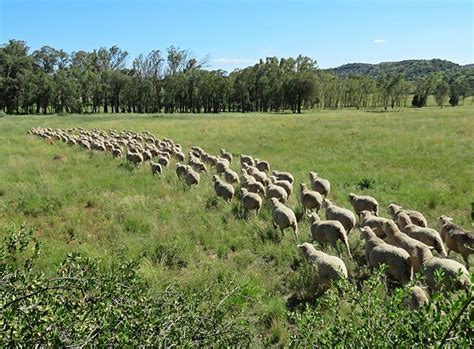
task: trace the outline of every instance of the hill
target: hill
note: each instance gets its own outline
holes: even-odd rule
[[[349,63],[335,68],[327,69],[340,76],[359,75],[366,75],[374,77],[386,74],[404,74],[407,80],[415,81],[428,75],[434,72],[439,72],[445,75],[451,76],[460,74],[464,69],[473,69],[473,64],[462,66],[456,63],[450,61],[438,59],[433,59],[429,60],[406,60],[395,62],[384,62],[376,64],[360,63]]]

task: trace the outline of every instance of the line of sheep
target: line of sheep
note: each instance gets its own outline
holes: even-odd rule
[[[404,284],[411,281],[414,273],[422,273],[429,290],[436,291],[440,287],[453,290],[470,286],[469,257],[474,251],[474,235],[456,224],[447,216],[439,216],[440,232],[428,227],[427,220],[420,212],[405,209],[395,204],[390,204],[386,210],[392,219],[379,217],[379,203],[372,197],[348,193],[348,200],[354,211],[338,206],[328,199],[331,189],[330,182],[314,172],[309,172],[311,189],[304,183],[300,183],[300,203],[309,220],[311,241],[323,245],[330,244],[337,252],[337,257],[318,250],[309,241],[298,245],[301,253],[315,268],[320,290],[325,291],[334,279],[348,278],[347,268],[341,256],[337,241],[341,242],[346,250],[348,257],[352,258],[348,242],[348,234],[358,227],[365,242],[365,255],[368,265],[374,269],[385,263],[390,277],[399,283]],[[159,139],[147,131],[139,133],[129,130],[120,132],[112,129],[107,132],[97,129],[88,130],[80,128],[69,129],[33,128],[27,132],[52,141],[59,140],[71,145],[79,145],[83,148],[92,151],[111,152],[114,158],[122,158],[126,153],[126,159],[138,167],[148,162],[153,175],[160,174],[169,166],[172,159],[176,161],[176,174],[189,186],[199,186],[200,174],[207,173],[212,169],[215,173],[212,178],[215,193],[227,202],[231,203],[236,193],[236,188],[240,190],[240,203],[245,210],[259,213],[266,200],[271,205],[273,226],[280,229],[282,236],[285,229],[290,228],[298,238],[298,222],[294,211],[285,205],[293,191],[294,177],[290,172],[270,171],[270,163],[244,154],[240,155],[241,176],[231,168],[234,159],[231,153],[222,148],[219,155],[211,155],[198,146],[192,146],[189,151],[187,165],[181,146],[170,139],[165,138]],[[412,287],[412,306],[416,308],[428,302],[428,296],[422,287]],[[454,260],[447,258],[451,251],[455,251],[463,257],[466,267]],[[435,274],[440,270],[445,273],[441,285],[436,282]],[[318,214],[323,208],[326,220],[322,220]],[[433,249],[438,256],[432,254]]]

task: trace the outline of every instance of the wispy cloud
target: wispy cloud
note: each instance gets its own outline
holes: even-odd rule
[[[376,39],[372,41],[374,42],[372,43],[377,44],[382,44],[386,43],[385,39]]]

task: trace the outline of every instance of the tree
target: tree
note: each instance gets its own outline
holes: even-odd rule
[[[437,104],[442,108],[444,102],[445,102],[450,90],[449,84],[444,80],[440,80],[436,85],[435,87],[434,96]]]

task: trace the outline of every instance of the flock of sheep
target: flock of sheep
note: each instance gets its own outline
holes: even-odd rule
[[[474,235],[456,224],[447,216],[439,216],[440,232],[427,226],[427,219],[419,212],[405,209],[395,204],[390,204],[386,210],[392,219],[379,217],[379,204],[375,198],[352,193],[348,194],[348,200],[354,211],[338,206],[329,199],[331,183],[314,172],[309,172],[310,188],[304,183],[300,183],[300,202],[309,220],[311,238],[322,246],[329,244],[337,251],[337,257],[318,250],[309,241],[297,246],[302,254],[315,268],[321,292],[330,287],[331,281],[349,276],[344,262],[340,257],[338,241],[343,244],[349,258],[352,258],[348,242],[348,235],[355,227],[359,228],[365,241],[365,256],[370,267],[376,268],[383,264],[387,265],[387,272],[392,279],[401,284],[409,282],[415,273],[421,273],[430,291],[435,291],[440,288],[453,290],[470,287],[469,257],[474,251]],[[266,200],[271,206],[273,226],[282,232],[289,227],[298,237],[298,222],[294,211],[285,204],[293,191],[294,177],[290,172],[271,171],[269,162],[240,154],[240,175],[230,167],[234,160],[232,154],[222,148],[219,155],[211,155],[198,146],[191,146],[187,159],[180,145],[167,138],[159,139],[149,132],[141,132],[92,129],[88,130],[80,128],[68,129],[34,128],[27,132],[53,141],[60,140],[70,145],[78,145],[90,151],[110,152],[116,158],[122,158],[125,154],[126,159],[138,167],[148,162],[153,175],[161,174],[173,159],[176,163],[175,173],[189,186],[198,186],[201,174],[213,171],[212,181],[216,195],[230,203],[239,188],[241,205],[246,211],[254,211],[258,214]],[[412,294],[411,304],[414,309],[427,303],[428,296],[424,288],[416,286],[411,288]],[[463,256],[466,266],[447,257],[452,250]],[[444,274],[441,284],[436,282],[435,274],[441,270]],[[318,214],[323,208],[326,220],[322,220]]]

